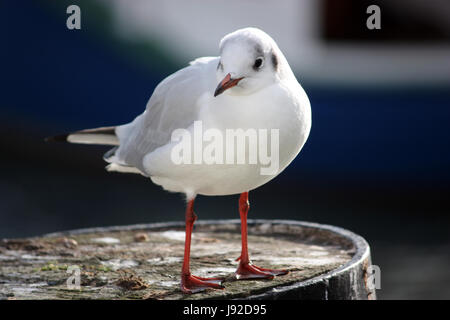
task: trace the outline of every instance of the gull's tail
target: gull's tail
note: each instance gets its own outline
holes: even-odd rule
[[[103,127],[78,131],[72,133],[64,134],[46,138],[45,141],[53,141],[74,143],[85,144],[110,145],[119,145],[119,140],[116,134],[116,129],[115,125],[110,127]]]
[[[119,145],[119,140],[116,132],[117,126],[112,126],[110,127],[103,127],[78,131],[72,133],[64,134],[46,138],[45,141],[53,141],[74,143],[83,144],[110,145],[116,146],[104,154],[104,161],[111,163],[106,167],[107,171],[113,171],[129,173],[138,173],[145,176],[145,174],[138,169],[121,162],[114,157]],[[122,129],[127,126],[121,126]]]

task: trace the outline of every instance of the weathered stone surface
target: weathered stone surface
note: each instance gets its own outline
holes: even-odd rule
[[[184,229],[181,223],[157,224],[123,227],[103,228],[53,234],[37,238],[5,240],[0,241],[0,298],[7,299],[217,299],[250,298],[291,286],[296,287],[307,280],[314,279],[321,275],[328,275],[354,261],[358,248],[352,238],[338,233],[334,229],[320,228],[315,225],[277,221],[249,221],[249,248],[252,261],[258,266],[291,270],[288,275],[269,280],[249,280],[235,281],[234,274],[237,264],[235,260],[240,254],[240,226],[237,220],[196,223],[192,243],[191,269],[194,275],[210,277],[215,276],[225,276],[225,290],[214,290],[192,295],[183,295],[179,289],[179,278],[184,248]],[[71,266],[78,266],[81,273],[81,286],[79,290],[71,290],[67,285],[67,279],[73,274]]]

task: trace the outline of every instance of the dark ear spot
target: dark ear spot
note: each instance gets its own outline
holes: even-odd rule
[[[254,51],[257,57],[258,56],[264,56],[264,53],[261,46],[258,44],[257,43],[254,47]]]
[[[276,55],[274,54],[276,53],[272,53],[271,59],[273,67],[274,67],[274,70],[277,70],[278,66],[278,59]]]

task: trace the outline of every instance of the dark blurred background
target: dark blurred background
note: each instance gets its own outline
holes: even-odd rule
[[[251,218],[297,219],[341,226],[362,235],[371,244],[373,263],[381,267],[381,289],[377,292],[379,299],[450,299],[450,22],[450,2],[444,1],[286,0],[281,7],[276,1],[238,1],[214,2],[203,0],[195,3],[170,0],[11,1],[0,1],[0,94],[0,169],[0,238],[28,237],[61,230],[100,226],[184,220],[184,202],[181,195],[167,193],[141,176],[105,172],[102,157],[105,147],[44,143],[44,137],[79,129],[126,123],[141,113],[158,82],[197,56],[218,55],[218,42],[222,36],[240,27],[255,26],[267,31],[277,41],[309,96],[313,114],[313,125],[310,138],[299,156],[277,179],[250,193]],[[200,219],[238,218],[237,196],[221,197],[198,197],[196,211]],[[81,7],[81,30],[68,30],[66,7],[75,3]],[[375,3],[381,7],[381,30],[368,30],[366,7]]]

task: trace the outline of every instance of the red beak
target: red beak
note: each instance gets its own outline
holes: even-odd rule
[[[220,82],[215,91],[214,96],[215,97],[219,95],[225,91],[226,90],[237,85],[244,77],[233,79],[232,80],[231,76],[229,72],[224,79]]]

